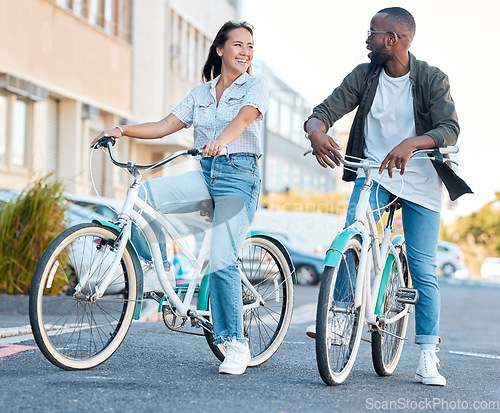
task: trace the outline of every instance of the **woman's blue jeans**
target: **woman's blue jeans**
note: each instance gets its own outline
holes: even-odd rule
[[[416,306],[415,316],[416,344],[440,344],[439,330],[440,294],[436,272],[436,255],[440,226],[440,213],[428,209],[412,202],[402,199],[402,208],[403,228],[409,267],[413,285],[419,292],[419,300]],[[385,210],[375,212],[378,208],[383,207],[389,203],[390,193],[383,186],[373,182],[370,200],[371,207],[374,212],[374,216],[377,221]],[[359,200],[360,192],[364,182],[364,178],[357,178],[351,196],[345,226],[349,226],[354,222],[356,206]],[[378,207],[377,204],[377,186],[378,188]]]
[[[243,310],[241,280],[238,265],[238,256],[247,232],[256,212],[260,189],[260,173],[256,155],[240,153],[226,156],[208,157],[201,160],[201,170],[150,180],[144,184],[147,194],[147,202],[164,214],[199,211],[207,202],[213,205],[213,223],[210,253],[210,304],[216,344],[233,340],[245,342],[243,323]],[[139,254],[145,260],[151,260],[151,254],[148,247],[141,242],[136,246]],[[135,245],[140,237],[138,231],[134,230],[132,236]],[[166,260],[164,248],[162,248],[163,259]],[[159,233],[157,224],[154,232]],[[139,195],[144,199],[144,191]],[[155,227],[154,221],[151,225]]]

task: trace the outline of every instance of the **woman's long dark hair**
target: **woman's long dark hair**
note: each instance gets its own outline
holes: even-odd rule
[[[217,48],[223,48],[229,37],[229,32],[238,28],[244,28],[249,31],[253,37],[253,27],[245,21],[240,22],[228,21],[220,29],[214,39],[210,47],[207,58],[202,71],[202,77],[203,81],[207,82],[215,78],[220,75],[221,71],[222,58],[217,54]],[[250,66],[246,72],[250,73]]]

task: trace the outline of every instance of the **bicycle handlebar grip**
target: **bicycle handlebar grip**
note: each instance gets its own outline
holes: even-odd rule
[[[114,146],[116,142],[116,139],[113,137],[109,137],[105,136],[107,137],[103,137],[97,141],[98,142],[94,145],[94,149],[97,149],[101,147],[107,147],[107,144],[110,143]]]
[[[187,152],[188,155],[195,156],[202,154],[202,153],[203,152],[196,148],[192,148],[194,149],[189,149]]]
[[[459,148],[456,146],[449,146],[445,147],[439,148],[438,149],[441,154],[455,154],[459,152]]]

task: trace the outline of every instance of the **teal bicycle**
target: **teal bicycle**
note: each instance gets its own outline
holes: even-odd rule
[[[327,251],[324,263],[325,267],[319,294],[316,318],[316,352],[318,368],[322,379],[328,385],[342,384],[350,373],[356,358],[361,339],[363,325],[367,323],[371,337],[372,361],[377,374],[384,376],[392,375],[397,366],[403,349],[411,306],[418,302],[418,291],[412,288],[411,278],[408,268],[403,235],[399,235],[391,239],[395,211],[398,207],[397,197],[387,206],[388,214],[381,241],[379,241],[376,221],[369,202],[373,182],[371,170],[381,167],[365,160],[352,161],[342,160],[343,166],[355,169],[362,168],[366,177],[356,209],[354,223],[338,234]],[[442,154],[459,152],[457,147],[416,150],[411,157],[422,156],[430,160],[444,161]]]
[[[225,356],[225,346],[215,345],[210,310],[210,294],[208,278],[208,256],[211,234],[210,229],[206,233],[197,257],[179,234],[166,215],[161,214],[138,196],[143,172],[160,167],[181,156],[201,154],[197,149],[179,151],[152,165],[141,165],[118,162],[113,153],[114,138],[102,138],[96,147],[105,148],[113,163],[129,172],[133,178],[121,211],[112,222],[96,221],[71,227],[59,235],[49,246],[38,263],[31,286],[29,308],[30,320],[35,340],[45,357],[56,366],[68,370],[79,370],[92,368],[106,361],[118,348],[126,336],[133,319],[139,319],[144,299],[155,299],[166,326],[171,330],[183,332],[186,324],[203,331],[197,335],[204,335],[212,351],[222,361]],[[278,240],[263,232],[250,232],[245,239],[239,260],[244,316],[244,334],[248,339],[252,358],[249,365],[256,366],[265,362],[277,351],[284,339],[292,318],[295,276],[293,265],[286,249]],[[168,233],[192,266],[194,273],[188,286],[178,287],[173,273],[164,269],[160,243],[145,217],[155,220]],[[163,291],[143,291],[143,265],[130,238],[132,224],[141,229],[152,254],[155,273]]]

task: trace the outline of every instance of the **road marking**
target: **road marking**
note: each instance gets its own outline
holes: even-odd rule
[[[314,323],[316,318],[316,311],[317,303],[311,303],[309,304],[302,305],[293,309],[293,314],[291,324],[295,325],[297,324]]]
[[[0,346],[0,358],[8,357],[21,352],[38,349],[38,347],[34,346],[17,345],[13,344],[8,344]]]
[[[456,351],[449,351],[449,353],[459,355],[474,357],[483,358],[500,360],[500,355],[495,355],[479,353],[470,352]]]

